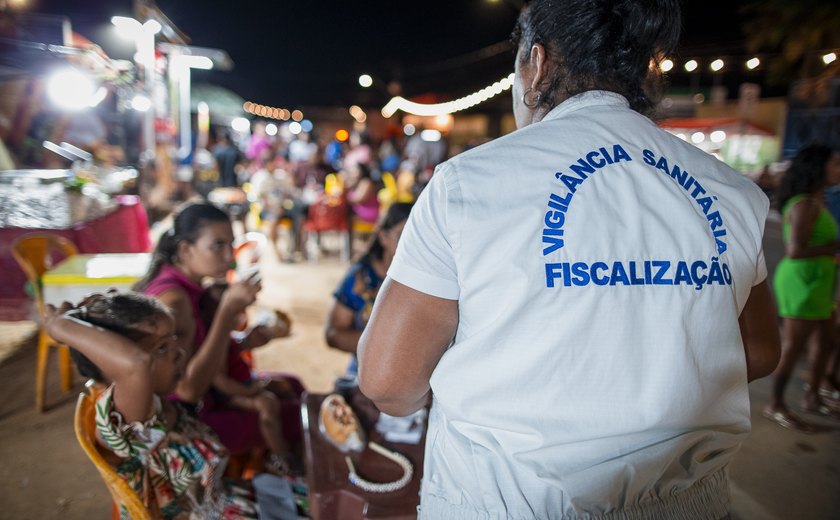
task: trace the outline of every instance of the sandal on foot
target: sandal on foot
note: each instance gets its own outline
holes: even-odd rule
[[[801,420],[801,419],[791,412],[771,409],[765,409],[762,413],[763,417],[774,422],[780,426],[805,433],[814,433],[816,430],[814,426]]]
[[[807,402],[803,401],[801,404],[801,408],[803,411],[828,417],[836,420],[840,420],[840,412],[821,401],[813,402]]]
[[[832,390],[825,387],[821,387],[818,393],[820,397],[827,401],[831,401],[836,403],[840,403],[840,390]]]
[[[833,389],[825,386],[821,386],[818,391],[818,395],[822,398],[834,401],[840,401],[840,389]],[[803,390],[807,393],[810,389],[810,384],[804,382],[803,386]]]

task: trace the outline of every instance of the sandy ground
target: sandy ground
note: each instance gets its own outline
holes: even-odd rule
[[[34,412],[33,378],[35,361],[35,341],[26,339],[35,328],[31,323],[0,324],[0,391],[4,398],[0,403],[0,519],[105,519],[110,517],[110,498],[98,475],[77,444],[72,427],[74,403],[83,386],[80,377],[71,393],[62,395],[58,388],[57,370],[52,365],[49,370],[48,409],[43,415]],[[840,423],[815,418],[825,429],[817,435],[806,435],[780,428],[760,417],[761,409],[768,399],[771,382],[769,378],[751,384],[753,431],[737,455],[731,467],[733,520],[837,519],[840,506]],[[323,325],[331,300],[331,293],[348,266],[329,256],[316,265],[279,263],[269,254],[262,263],[264,286],[258,304],[288,311],[294,319],[294,332],[290,338],[274,341],[256,352],[256,368],[288,371],[299,375],[309,390],[317,392],[329,391],[336,376],[344,372],[349,355],[327,348],[323,338]],[[790,387],[790,403],[798,403],[805,371],[801,367]],[[774,264],[780,254],[777,246],[767,243],[768,263]],[[770,240],[778,242],[778,230],[769,229]]]

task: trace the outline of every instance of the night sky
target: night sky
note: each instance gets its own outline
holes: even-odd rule
[[[435,92],[443,96],[459,97],[493,82],[512,71],[512,53],[503,49],[482,58],[480,51],[507,39],[516,19],[515,0],[423,0],[305,1],[257,0],[158,0],[158,6],[191,40],[193,45],[226,49],[236,65],[231,72],[195,71],[194,82],[208,81],[226,86],[248,100],[279,107],[352,104],[380,105],[387,101],[386,84],[397,80],[406,96]],[[31,12],[68,15],[75,30],[98,44],[113,58],[131,58],[134,45],[119,39],[110,23],[111,15],[132,15],[130,0],[32,0]],[[684,2],[683,46],[704,51],[742,45],[738,2],[710,0]],[[373,89],[363,90],[356,80],[361,73],[370,73],[377,81]]]

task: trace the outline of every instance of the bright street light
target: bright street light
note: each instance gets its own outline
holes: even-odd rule
[[[158,34],[162,29],[161,25],[158,21],[151,19],[142,24],[137,20],[133,18],[120,16],[113,16],[111,19],[112,24],[119,30],[119,34],[128,39],[137,40],[143,33],[153,35]]]
[[[371,76],[367,74],[364,74],[359,77],[358,81],[361,86],[365,88],[372,86],[373,82],[373,80]]]
[[[250,129],[250,122],[247,118],[240,117],[232,119],[231,126],[235,131],[244,133]]]
[[[134,40],[140,33],[143,27],[141,23],[134,18],[119,16],[113,16],[111,19],[112,24],[119,30],[119,34],[124,38]]]
[[[152,104],[150,99],[146,96],[142,94],[137,94],[132,98],[131,103],[131,107],[135,110],[141,112],[145,112],[149,110]]]
[[[155,82],[155,35],[163,29],[157,20],[149,20],[143,23],[131,17],[113,16],[110,21],[117,28],[120,35],[134,41],[137,49],[135,60],[144,67],[143,85],[146,95],[150,100],[153,96],[153,86]],[[143,133],[144,151],[141,159],[144,164],[153,160],[156,154],[155,149],[156,140],[154,126],[155,119],[154,106],[150,104],[149,108],[145,112],[143,127]]]
[[[104,88],[98,88],[91,77],[73,68],[65,68],[55,72],[47,79],[47,96],[60,108],[71,111],[76,111],[95,106],[104,99],[107,93]]]
[[[759,58],[755,57],[746,62],[746,65],[749,70],[752,70],[756,68],[760,65],[760,62]]]
[[[687,61],[684,66],[685,70],[688,72],[692,72],[698,68],[698,63],[697,61],[692,59],[692,60]]]
[[[205,70],[209,70],[213,68],[213,62],[208,56],[203,56],[185,55],[183,54],[174,56],[172,60],[175,63],[180,67],[201,69]]]
[[[715,59],[710,65],[710,69],[711,67],[712,71],[717,72],[721,70],[724,66],[724,61],[721,59]]]
[[[208,70],[213,68],[213,62],[209,57],[185,54],[175,54],[171,60],[171,69],[173,76],[177,80],[179,88],[179,113],[180,155],[185,158],[190,152],[192,145],[191,112],[191,68]]]
[[[660,63],[660,67],[663,72],[668,72],[672,70],[674,66],[674,62],[673,61],[669,59],[665,59]]]
[[[822,56],[822,60],[826,65],[830,64],[836,60],[837,56],[833,51]]]
[[[153,35],[158,34],[162,29],[161,24],[157,20],[151,19],[145,22],[142,26],[145,31]]]

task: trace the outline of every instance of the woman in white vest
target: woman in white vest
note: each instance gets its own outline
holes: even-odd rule
[[[423,407],[432,396],[419,517],[431,519],[572,518],[721,519],[729,512],[727,465],[750,430],[748,381],[769,374],[779,361],[779,339],[767,283],[761,239],[769,201],[752,182],[706,153],[658,128],[643,113],[653,105],[646,87],[659,59],[677,44],[680,22],[678,0],[534,0],[522,12],[513,37],[517,47],[512,101],[518,130],[441,164],[414,208],[359,348],[361,390],[384,412],[399,416]]]

